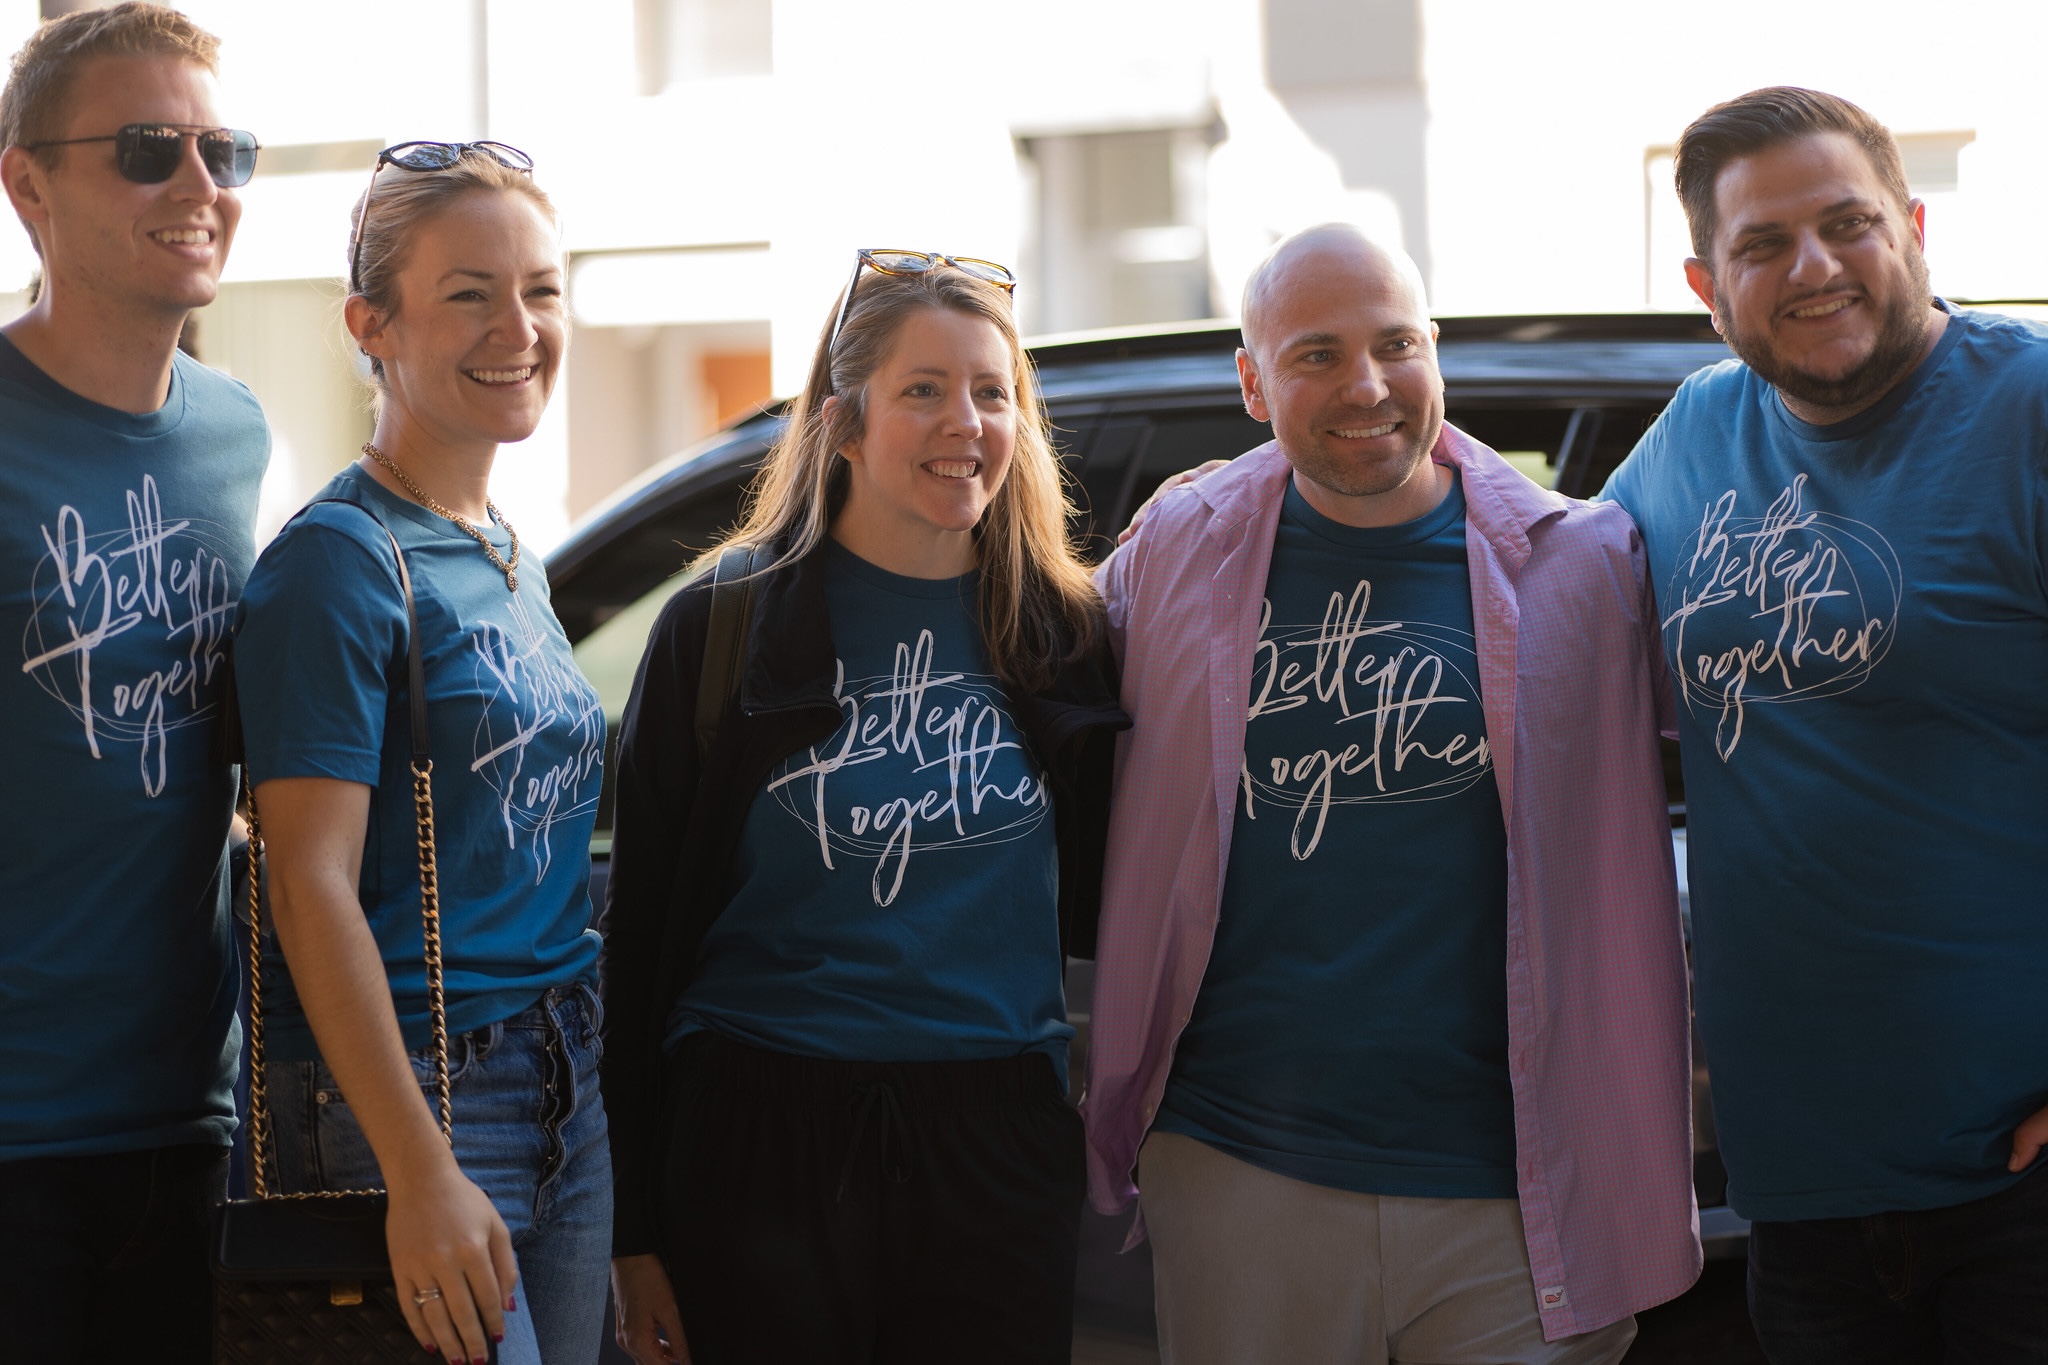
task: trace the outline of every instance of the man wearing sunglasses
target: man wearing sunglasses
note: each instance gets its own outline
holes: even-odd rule
[[[262,413],[247,389],[176,351],[189,312],[212,301],[240,212],[234,190],[254,171],[255,139],[220,127],[213,104],[217,41],[170,9],[129,3],[47,22],[18,53],[0,102],[0,182],[41,258],[41,287],[29,312],[0,330],[0,637],[12,652],[0,675],[0,1011],[0,1315],[8,1358],[62,1362],[100,1355],[107,1325],[146,1343],[151,1359],[204,1362],[210,1354],[206,1211],[224,1189],[236,1048],[225,856],[235,779],[218,755],[227,629],[253,556],[252,522],[269,444]]]

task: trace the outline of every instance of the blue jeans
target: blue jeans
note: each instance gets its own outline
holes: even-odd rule
[[[601,1344],[609,1278],[612,1179],[606,1121],[598,1084],[600,1006],[590,986],[551,988],[538,1002],[513,1018],[449,1040],[455,1157],[464,1173],[488,1193],[511,1235],[520,1271],[519,1310],[507,1315],[505,1340],[499,1347],[500,1365],[595,1365]],[[274,1179],[282,1191],[378,1188],[383,1183],[370,1146],[324,1062],[272,1063],[266,1068],[273,1131]],[[414,1070],[433,1105],[431,1056],[413,1053]]]
[[[1749,1246],[1750,1310],[1760,1343],[1775,1365],[2048,1365],[2048,1163],[1988,1198],[1942,1208],[1853,1218],[1753,1224]]]

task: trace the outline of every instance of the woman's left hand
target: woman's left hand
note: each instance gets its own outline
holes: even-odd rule
[[[688,1365],[691,1359],[670,1282],[659,1256],[647,1254],[615,1258],[612,1263],[612,1282],[616,1316],[615,1339],[620,1348],[633,1357],[637,1365]]]

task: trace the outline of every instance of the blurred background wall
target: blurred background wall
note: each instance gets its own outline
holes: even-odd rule
[[[860,245],[934,249],[1015,263],[1023,324],[1036,334],[1233,316],[1245,275],[1278,235],[1321,220],[1351,220],[1417,256],[1439,313],[1696,309],[1679,268],[1688,253],[1668,153],[1684,124],[1712,102],[1767,83],[1816,85],[1863,103],[1899,133],[1915,192],[1925,198],[1935,287],[1956,298],[2048,297],[2048,254],[2039,249],[2048,122],[2027,69],[2048,46],[2048,5],[2010,0],[1825,5],[1804,0],[1550,0],[959,0],[916,6],[853,0],[190,0],[181,7],[224,39],[224,118],[265,142],[219,302],[198,316],[198,353],[253,386],[278,436],[263,512],[266,532],[356,452],[370,419],[337,319],[349,210],[380,147],[399,140],[494,138],[528,149],[562,212],[577,332],[566,377],[541,432],[500,460],[497,500],[538,549],[640,472],[798,382]],[[34,262],[24,234],[0,229],[0,318],[18,312]],[[0,0],[0,51],[74,0]]]

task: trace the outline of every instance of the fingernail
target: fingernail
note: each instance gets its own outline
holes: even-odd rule
[[[502,1344],[504,1337],[503,1333],[497,1333],[492,1335],[492,1341],[498,1344]]]
[[[505,1302],[505,1307],[506,1311],[516,1311],[516,1303],[513,1296],[508,1295]]]
[[[438,1347],[436,1343],[428,1342],[422,1344],[422,1349],[429,1354],[438,1354]]]

